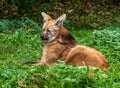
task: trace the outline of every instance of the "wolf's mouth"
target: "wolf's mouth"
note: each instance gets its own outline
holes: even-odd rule
[[[43,40],[48,40],[50,38],[40,38]]]
[[[44,40],[48,40],[48,38],[44,38],[46,39],[42,39]]]
[[[41,36],[39,37],[43,40],[48,40],[50,38],[42,36]]]

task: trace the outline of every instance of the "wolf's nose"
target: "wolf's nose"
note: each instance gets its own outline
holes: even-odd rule
[[[40,37],[41,37],[42,40],[44,37],[43,33]]]

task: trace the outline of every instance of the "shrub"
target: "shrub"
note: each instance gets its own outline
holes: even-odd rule
[[[25,19],[21,21],[15,20],[0,20],[0,32],[6,33],[13,32],[19,29],[25,29],[31,31],[32,29],[32,31],[36,31],[36,32],[40,31],[41,26],[37,23],[36,23],[28,18],[25,18]],[[35,30],[33,30],[33,29],[34,29]]]
[[[120,36],[120,33],[119,32],[120,28],[118,27],[117,27],[112,26],[108,28],[100,31],[95,31],[93,32],[94,36],[93,45],[96,45],[96,48],[100,49],[100,46],[102,51],[102,52],[106,54],[107,57],[113,57],[113,55],[115,59],[116,58],[120,60],[119,58],[120,56],[119,52],[120,54],[120,38],[119,40]]]

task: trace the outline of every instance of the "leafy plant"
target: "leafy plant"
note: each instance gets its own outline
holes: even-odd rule
[[[2,20],[4,19],[0,20],[0,32],[6,33],[13,32],[19,29],[24,29],[28,30],[32,32],[36,32],[40,31],[41,26],[28,18],[25,18],[25,19],[21,21],[13,20]],[[34,29],[36,30],[33,30]]]
[[[47,67],[43,65],[41,66],[34,66],[27,64],[24,63],[28,62],[39,61],[41,58],[42,54],[43,42],[41,41],[39,37],[41,32],[38,25],[36,23],[32,25],[29,23],[33,23],[30,21],[26,22],[24,21],[22,22],[24,23],[20,22],[22,24],[26,23],[25,26],[21,26],[17,28],[16,27],[14,32],[10,32],[13,30],[9,30],[9,32],[4,32],[0,33],[0,83],[0,87],[3,88],[119,88],[120,86],[120,57],[119,52],[120,54],[120,38],[120,34],[119,32],[120,28],[112,26],[106,29],[100,31],[96,30],[92,31],[86,29],[78,30],[70,30],[71,33],[76,39],[80,45],[86,45],[90,47],[92,47],[100,51],[105,55],[108,60],[110,64],[110,67],[108,72],[107,73],[101,72],[103,71],[97,69],[93,69],[90,67],[81,68],[81,69],[74,65],[70,66],[64,65],[66,64],[62,61],[57,61],[53,66]],[[39,30],[35,30],[37,29],[37,26]],[[13,29],[15,28],[12,25]],[[6,21],[6,25],[8,21]],[[3,30],[4,26],[2,29]]]

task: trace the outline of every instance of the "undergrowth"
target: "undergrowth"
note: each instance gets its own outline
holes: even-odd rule
[[[103,53],[109,62],[110,64],[109,72],[105,73],[100,70],[95,70],[91,68],[87,67],[81,69],[73,65],[74,66],[67,66],[63,61],[59,61],[54,65],[50,67],[42,66],[38,66],[38,67],[26,64],[24,63],[31,61],[37,61],[41,59],[42,53],[43,43],[40,39],[40,27],[38,28],[39,30],[37,30],[33,27],[21,27],[16,30],[11,32],[12,29],[9,30],[9,33],[6,28],[6,32],[3,32],[3,29],[1,29],[0,38],[0,88],[119,88],[120,86],[120,38],[119,27],[114,27],[112,26],[106,29],[100,31],[96,30],[92,31],[86,29],[76,30],[70,30],[71,34],[73,35],[80,45],[84,45],[95,48]]]

